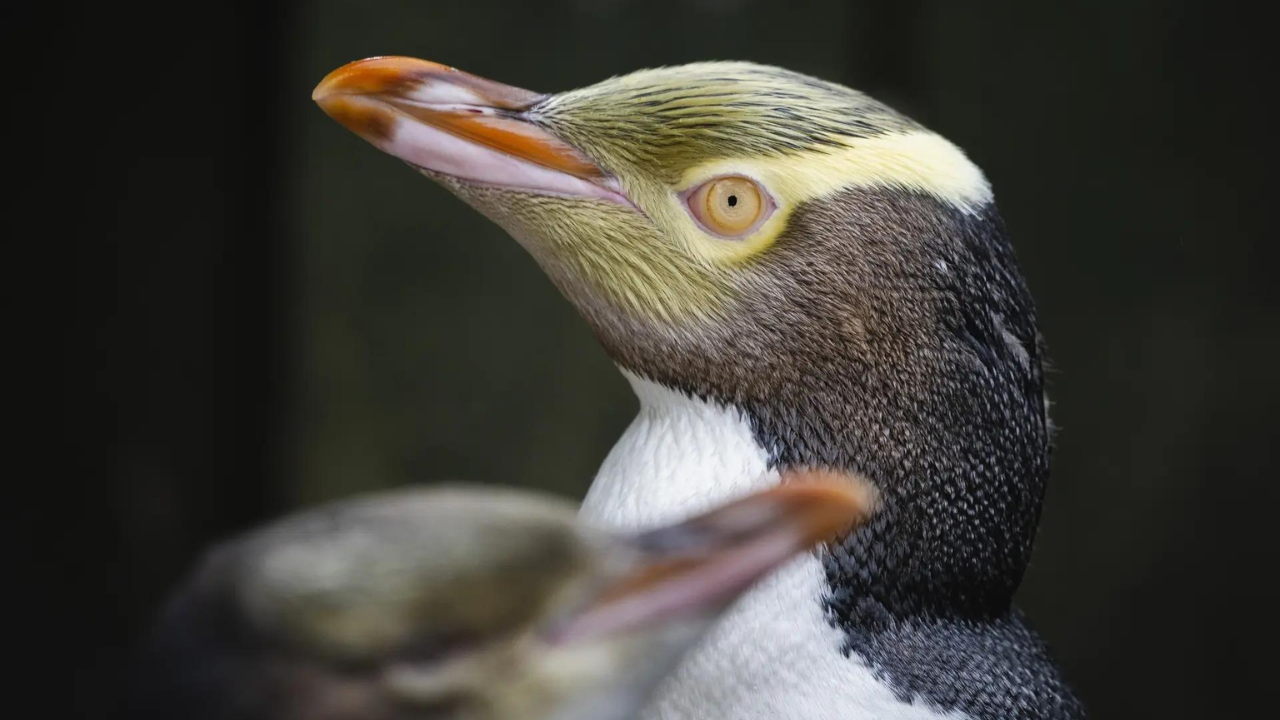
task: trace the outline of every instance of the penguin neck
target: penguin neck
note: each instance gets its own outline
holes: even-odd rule
[[[880,490],[881,506],[868,523],[821,554],[826,580],[817,601],[827,609],[827,619],[853,638],[907,618],[953,616],[979,620],[1007,614],[1024,568],[1038,514],[1044,467],[1032,463],[1023,468],[1031,477],[998,462],[971,463],[985,447],[993,457],[1022,457],[1029,453],[1005,451],[1004,444],[1024,441],[994,425],[956,422],[959,429],[934,427],[934,433],[917,433],[911,446],[896,445],[903,423],[868,428],[811,418],[805,423],[787,423],[788,416],[750,405],[740,406],[703,398],[622,370],[641,403],[639,413],[604,462],[582,505],[585,520],[616,528],[633,529],[678,521],[734,498],[779,482],[781,470],[809,465],[865,475]],[[939,398],[939,406],[957,407],[955,399]]]
[[[677,521],[715,507],[725,501],[777,483],[780,475],[770,467],[768,452],[758,442],[745,415],[734,408],[694,398],[680,390],[671,389],[623,370],[640,402],[639,413],[606,458],[582,505],[582,516],[591,522],[622,529],[634,529]]]
[[[802,717],[806,720],[855,720],[892,716],[901,720],[936,720],[945,716],[923,703],[907,706],[865,663],[849,659],[847,634],[832,622],[828,604],[834,590],[821,553],[801,556],[765,579],[730,610],[660,688],[642,719],[676,720],[715,717],[733,720],[762,717]],[[779,474],[743,410],[689,395],[623,371],[640,400],[640,412],[606,458],[582,505],[581,517],[589,523],[611,528],[637,529],[682,519],[759,488],[779,483]]]

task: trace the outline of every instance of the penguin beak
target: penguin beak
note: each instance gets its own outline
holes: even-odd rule
[[[332,118],[383,151],[421,169],[452,176],[460,180],[544,193],[623,201],[612,178],[584,154],[531,122],[527,112],[546,96],[493,81],[432,62],[403,57],[376,57],[347,64],[324,77],[311,97]]]
[[[582,608],[553,629],[550,640],[557,643],[620,633],[658,623],[714,617],[759,580],[797,554],[845,533],[871,513],[874,500],[863,487],[846,483],[805,481],[788,484],[752,495],[676,525],[639,533],[626,541],[638,554],[638,561],[620,577],[606,584]]]

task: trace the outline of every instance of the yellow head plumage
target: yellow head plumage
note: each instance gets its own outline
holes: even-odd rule
[[[414,163],[500,224],[528,248],[560,286],[589,316],[601,314],[600,301],[623,312],[667,323],[700,322],[721,318],[756,262],[783,236],[797,208],[851,187],[875,188],[927,194],[970,213],[990,202],[990,189],[981,172],[951,143],[868,96],[845,87],[778,68],[739,62],[712,62],[640,71],[565,93],[520,98],[520,107],[476,116],[491,123],[520,122],[520,132],[539,132],[600,172],[594,181],[615,191],[624,201],[480,181],[416,160],[392,139],[372,139],[385,149]],[[770,212],[747,233],[727,239],[710,232],[688,208],[688,194],[713,179],[730,176],[746,178],[760,186]],[[459,99],[458,87],[478,95],[493,90],[481,80],[438,66],[410,67],[395,88],[403,100],[387,104],[395,113],[384,125],[403,121],[405,105],[442,107]],[[372,91],[343,89],[325,97],[371,97],[387,91],[380,85]],[[488,145],[511,153],[511,147],[490,141]],[[482,133],[460,133],[470,140]],[[351,86],[350,72],[340,80]],[[445,128],[457,134],[457,122]]]

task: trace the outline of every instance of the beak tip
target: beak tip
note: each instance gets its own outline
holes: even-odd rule
[[[375,101],[380,95],[404,90],[418,84],[431,73],[447,69],[437,63],[395,56],[380,56],[350,62],[328,73],[313,90],[311,98],[327,115],[359,136],[377,145],[390,139],[395,123],[395,113],[384,103]]]
[[[780,491],[786,494],[795,505],[798,516],[805,518],[808,532],[807,541],[811,543],[832,541],[845,534],[872,514],[878,506],[879,496],[877,489],[872,483],[859,475],[822,471],[786,472]]]
[[[316,87],[311,97],[318,102],[328,95],[373,95],[387,93],[393,94],[406,92],[430,79],[447,77],[453,74],[460,74],[455,69],[435,62],[399,56],[377,56],[350,62],[328,73]]]
[[[395,114],[383,105],[362,100],[359,96],[340,92],[333,92],[322,85],[313,92],[313,99],[326,115],[359,137],[379,147],[392,140],[395,134],[396,120]]]
[[[343,79],[350,73],[346,72],[352,65],[348,64],[329,73],[316,85],[311,94],[311,99],[323,108],[334,99],[345,94],[352,94],[352,88],[344,87]]]

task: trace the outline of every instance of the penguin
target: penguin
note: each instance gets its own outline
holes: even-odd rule
[[[882,499],[869,521],[817,554],[791,563],[746,596],[666,681],[641,717],[664,720],[785,718],[799,720],[1080,718],[1085,710],[1013,598],[1029,561],[1048,477],[1051,439],[1036,312],[987,178],[965,153],[940,135],[857,90],[783,69],[743,62],[708,62],[639,71],[566,92],[541,95],[415,58],[381,57],[349,64],[328,75],[312,94],[323,110],[357,135],[445,187],[503,228],[524,247],[581,315],[634,389],[642,409],[605,460],[583,503],[583,519],[606,527],[635,528],[688,516],[736,494],[775,485],[789,472],[809,468],[861,479]]]
[[[368,494],[295,514],[215,546],[176,592],[156,631],[148,670],[140,687],[142,717],[235,720],[620,720],[631,719],[662,676],[744,590],[789,558],[866,518],[876,499],[867,489],[820,479],[768,489],[733,501],[687,521],[634,533],[600,531],[577,522],[575,504],[553,496],[496,487],[452,485]]]

